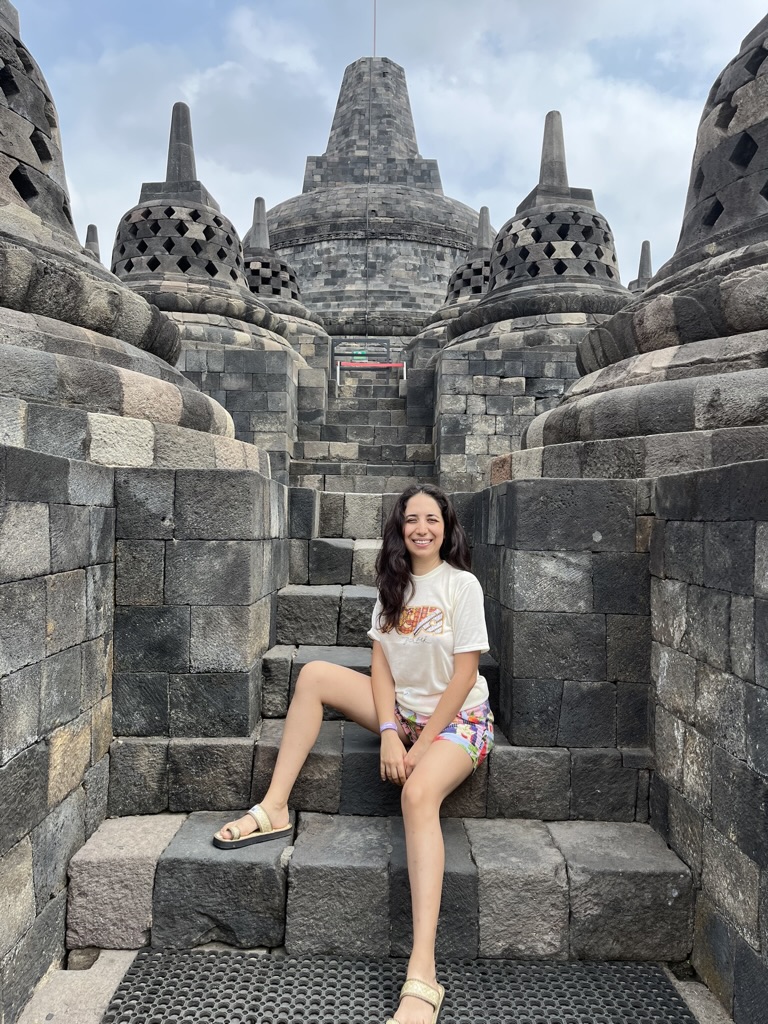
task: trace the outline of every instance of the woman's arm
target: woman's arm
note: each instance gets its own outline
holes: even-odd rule
[[[395,714],[395,684],[381,644],[373,640],[371,667],[372,692],[379,724],[396,721]],[[398,731],[388,729],[381,734],[380,760],[380,773],[382,777],[402,785],[406,780],[405,757],[406,750]]]
[[[454,657],[454,672],[434,711],[417,740],[406,754],[405,761],[406,774],[409,775],[431,743],[447,725],[455,719],[477,679],[480,651],[457,653]]]

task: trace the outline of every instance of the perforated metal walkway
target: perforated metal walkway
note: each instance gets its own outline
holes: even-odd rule
[[[405,961],[353,961],[327,957],[298,960],[233,952],[140,952],[116,991],[102,1024],[180,1024],[184,1022],[223,1022],[230,1024],[381,1024],[396,1010],[398,990],[405,977]],[[451,961],[439,965],[439,976],[447,991],[440,1024],[630,1024],[697,1024],[694,1018],[659,966],[643,964],[567,964],[492,961]]]

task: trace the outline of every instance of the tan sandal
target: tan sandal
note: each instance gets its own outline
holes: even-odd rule
[[[434,1012],[430,1024],[437,1024],[438,1018],[445,994],[445,990],[442,985],[432,986],[427,983],[417,979],[408,979],[403,985],[400,992],[400,998],[413,997],[423,1000],[433,1007]],[[385,1024],[400,1024],[395,1018],[389,1018]]]
[[[279,838],[292,833],[293,827],[291,823],[279,828],[274,828],[269,817],[260,805],[256,805],[245,812],[252,816],[257,823],[258,829],[242,838],[240,829],[234,824],[225,826],[233,838],[225,839],[220,832],[214,834],[212,842],[219,849],[236,849]]]

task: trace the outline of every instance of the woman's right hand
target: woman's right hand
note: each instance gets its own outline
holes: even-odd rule
[[[389,729],[383,732],[381,736],[380,757],[380,773],[382,780],[390,781],[402,787],[406,780],[405,761],[406,749],[398,734],[395,730]]]

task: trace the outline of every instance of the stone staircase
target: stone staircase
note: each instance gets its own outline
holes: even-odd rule
[[[112,814],[71,861],[68,918],[69,949],[160,947],[187,949],[215,941],[239,948],[283,947],[290,956],[330,955],[376,958],[407,955],[410,938],[409,894],[398,789],[379,780],[377,738],[328,710],[318,739],[295,786],[292,803],[295,828],[292,836],[236,851],[219,851],[209,841],[220,824],[263,795],[277,754],[287,706],[301,665],[321,657],[367,672],[370,662],[366,633],[374,600],[373,569],[380,519],[393,495],[340,495],[297,489],[291,494],[291,583],[277,594],[275,641],[261,663],[261,719],[253,736],[170,740],[169,813],[139,814],[130,811],[151,770],[147,741],[137,738],[134,749],[144,760],[133,773],[125,770],[132,739],[113,744]],[[438,950],[439,957],[592,960],[683,961],[690,953],[693,915],[692,874],[647,823],[651,752],[642,748],[513,747],[500,733],[489,760],[444,803],[446,866]],[[494,701],[499,691],[498,668],[488,655],[482,660]]]
[[[291,484],[332,491],[380,493],[397,492],[416,480],[434,483],[435,473],[431,426],[408,424],[406,410],[406,383],[399,380],[400,369],[350,369],[342,371],[340,386],[333,377],[328,383],[328,405],[324,424],[299,423],[299,436],[291,466]]]

